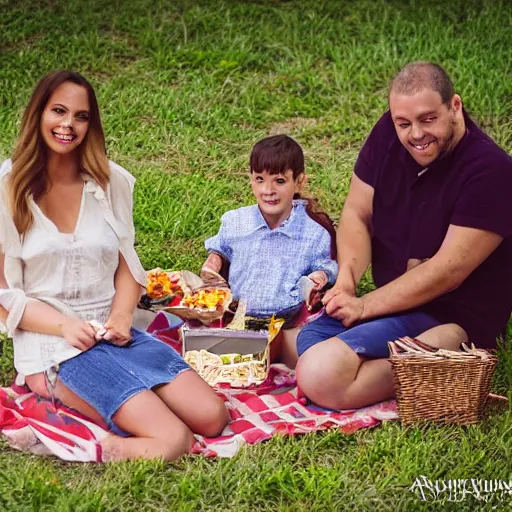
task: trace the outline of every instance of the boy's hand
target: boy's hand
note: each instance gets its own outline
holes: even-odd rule
[[[203,265],[200,274],[201,279],[203,280],[204,284],[200,289],[219,288],[229,288],[229,286],[225,279],[219,274],[222,268],[223,262],[222,257],[218,254],[214,253],[210,253]]]
[[[305,301],[308,311],[312,311],[321,301],[322,297],[322,293],[321,292],[328,283],[328,277],[324,271],[315,271],[307,276],[313,284],[312,288],[306,296]]]
[[[308,276],[315,284],[315,289],[319,290],[324,288],[328,283],[328,278],[325,272],[323,271],[315,271],[308,275]]]
[[[200,276],[204,283],[205,284],[198,289],[208,289],[213,288],[217,289],[222,288],[229,288],[228,284],[225,280],[221,275],[214,271],[209,269],[204,269],[204,266]]]
[[[105,325],[106,332],[102,335],[102,339],[109,341],[114,344],[119,346],[123,346],[131,340],[131,330],[133,319],[133,315],[130,313],[111,313],[111,314]]]
[[[219,254],[211,252],[205,261],[202,267],[201,274],[201,278],[204,271],[213,271],[214,273],[218,273],[221,271],[223,262],[222,258]]]

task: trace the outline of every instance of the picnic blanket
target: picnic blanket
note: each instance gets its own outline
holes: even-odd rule
[[[292,435],[324,430],[334,427],[347,434],[362,428],[377,426],[384,420],[398,419],[396,400],[385,401],[359,410],[339,411],[328,410],[309,404],[296,386],[295,373],[282,364],[271,365],[268,377],[263,384],[243,389],[234,389],[220,384],[216,391],[226,404],[231,420],[219,437],[207,438],[198,435],[190,453],[213,457],[234,457],[243,445],[262,442],[276,435]],[[101,442],[107,434],[106,425],[100,425],[58,402],[44,399],[31,392],[26,388],[15,386],[0,388],[0,432],[12,448],[39,454],[55,455],[63,460],[81,462],[101,462]],[[147,330],[180,352],[180,344],[177,330],[181,324],[170,316],[159,315]]]
[[[206,438],[198,435],[190,453],[214,457],[234,457],[243,445],[259,443],[279,434],[288,435],[319,431],[334,427],[347,434],[362,428],[377,426],[384,420],[397,419],[396,402],[392,400],[361,409],[349,411],[331,411],[308,405],[296,387],[294,373],[282,365],[272,365],[268,380],[256,390],[217,389],[217,393],[223,398],[232,419],[218,438]],[[39,454],[54,455],[66,461],[87,462],[101,462],[101,450],[100,443],[107,433],[103,425],[98,425],[76,412],[58,403],[43,399],[32,393],[20,393],[10,388],[0,388],[0,431],[11,447]]]
[[[327,410],[311,404],[307,405],[307,400],[296,387],[294,372],[283,365],[271,365],[269,379],[258,389],[244,390],[222,389],[216,391],[223,398],[230,413],[231,421],[218,438],[206,438],[196,435],[196,441],[191,452],[213,457],[233,457],[244,444],[255,444],[269,439],[276,435],[291,435],[308,433],[336,427],[345,434],[350,434],[360,429],[379,425],[382,421],[398,419],[396,400],[390,400],[357,410],[337,411]],[[290,390],[289,384],[294,384]]]

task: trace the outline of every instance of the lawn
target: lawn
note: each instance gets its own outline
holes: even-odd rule
[[[135,193],[135,218],[138,251],[145,268],[159,267],[198,271],[206,255],[202,241],[216,232],[223,211],[252,203],[247,173],[248,155],[255,141],[270,133],[289,133],[303,145],[306,153],[310,191],[335,218],[344,202],[353,165],[362,142],[386,107],[387,81],[407,61],[425,59],[440,62],[450,73],[468,111],[506,151],[512,151],[512,2],[488,0],[414,1],[387,0],[331,1],[231,1],[79,0],[0,1],[0,157],[10,156],[22,111],[37,80],[52,69],[69,68],[80,71],[93,82],[99,98],[110,158],[127,168],[138,178]],[[433,480],[466,479],[512,479],[512,414],[490,414],[479,426],[404,428],[396,422],[348,436],[333,432],[296,438],[277,438],[264,444],[246,448],[232,460],[211,460],[188,456],[175,463],[151,461],[98,465],[71,464],[15,452],[0,440],[0,511],[263,510],[311,511],[354,510],[506,509],[512,500],[495,496],[486,504],[469,495],[463,502],[424,502],[410,488],[421,474]],[[493,391],[509,395],[512,379],[512,349],[502,351]],[[5,341],[0,356],[0,381],[5,384],[12,376],[12,346]],[[373,286],[367,278],[361,287]]]

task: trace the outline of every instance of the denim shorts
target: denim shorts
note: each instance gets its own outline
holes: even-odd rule
[[[306,325],[300,332],[297,339],[297,346],[299,357],[312,346],[333,337],[338,337],[358,354],[368,358],[385,358],[389,357],[388,341],[393,341],[400,337],[407,336],[414,337],[431,328],[442,324],[436,318],[429,314],[419,311],[381,317],[364,322],[349,328],[345,327],[341,321],[326,315]]]
[[[60,364],[58,375],[63,384],[97,410],[110,428],[118,433],[123,434],[113,423],[112,417],[123,404],[138,393],[172,381],[181,373],[191,368],[174,349],[143,331],[132,327],[132,339],[126,346],[117,346],[108,342],[100,342],[88,350]]]

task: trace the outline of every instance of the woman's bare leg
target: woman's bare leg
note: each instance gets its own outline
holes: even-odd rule
[[[167,406],[153,391],[144,391],[134,396],[124,403],[114,415],[113,420],[117,427],[133,435],[135,437],[125,438],[111,434],[101,443],[104,461],[113,461],[142,458],[147,459],[162,458],[166,460],[174,460],[190,450],[193,442],[193,436],[190,430]]]
[[[136,395],[123,404],[113,417],[113,421],[119,428],[137,437],[126,438],[110,433],[105,439],[100,441],[104,461],[120,460],[142,458],[163,458],[167,460],[173,460],[189,450],[193,441],[192,434],[185,424],[178,419],[154,392],[146,391]],[[68,407],[76,410],[102,426],[106,427],[105,422],[98,412],[90,405],[64,385],[61,381],[58,381],[55,390],[55,397]],[[30,389],[45,398],[51,398],[44,383],[44,376],[40,373],[41,377],[30,376],[26,379]],[[144,418],[151,418],[151,422],[147,422]]]
[[[229,421],[229,415],[222,399],[216,395],[212,388],[193,370],[186,370],[178,375],[172,382],[155,388],[154,392],[179,419],[194,432],[207,437],[214,437],[220,434]]]
[[[60,380],[58,380],[54,391],[54,396],[66,406],[75,410],[89,418],[94,422],[100,424],[101,426],[105,426],[105,422],[99,413],[94,408],[64,385]],[[46,399],[50,399],[52,398],[46,386],[45,377],[43,373],[39,373],[24,377],[29,390]]]
[[[117,427],[134,436],[128,439],[111,433],[101,441],[103,460],[107,461],[144,458],[163,458],[167,460],[174,460],[189,450],[193,442],[192,432],[153,391],[144,391],[131,398],[121,406],[112,419]],[[185,371],[171,383],[158,388],[162,390],[176,382],[180,385],[168,389],[162,394],[169,397],[186,419],[190,419],[198,432],[213,436],[222,430],[229,419],[228,413],[222,401],[204,381],[194,371]],[[96,410],[58,380],[54,393],[55,397],[65,405],[76,410],[100,425],[105,426],[104,420]],[[43,373],[26,377],[27,384],[32,391],[45,398],[52,398],[47,391]],[[175,399],[174,393],[180,394],[182,399]],[[180,378],[188,374],[193,377]],[[145,420],[151,418],[150,422]]]

